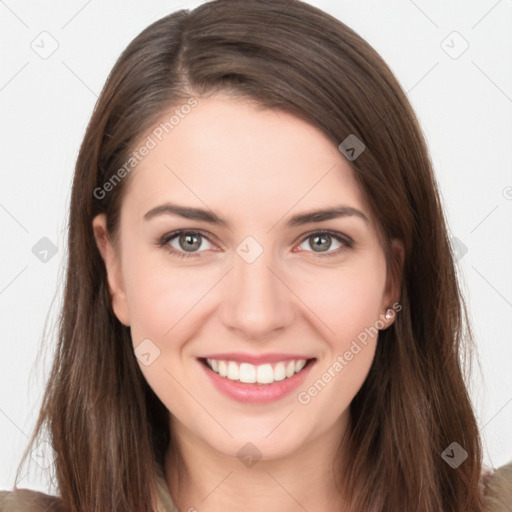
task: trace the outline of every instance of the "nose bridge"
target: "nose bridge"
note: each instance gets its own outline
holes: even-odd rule
[[[271,247],[265,247],[250,236],[237,247],[229,282],[227,295],[224,306],[224,321],[227,326],[244,331],[247,338],[258,338],[290,323],[293,315],[293,305],[291,299],[291,293],[278,276],[279,269]]]

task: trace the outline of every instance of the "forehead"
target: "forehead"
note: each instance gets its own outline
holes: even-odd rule
[[[177,107],[165,113],[143,140],[151,141],[151,148],[134,169],[122,204],[140,218],[146,211],[160,203],[170,201],[220,211],[227,217],[240,218],[245,214],[253,219],[255,211],[265,223],[290,212],[343,204],[364,210],[364,199],[351,167],[333,143],[318,129],[301,119],[283,111],[258,108],[246,101],[221,95],[197,99],[198,103],[174,125],[168,123]]]

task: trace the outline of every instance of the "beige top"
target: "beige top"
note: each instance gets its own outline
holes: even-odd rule
[[[482,476],[482,484],[488,512],[510,512],[512,508],[512,463],[495,470],[486,468]],[[19,489],[15,491],[0,491],[0,512],[63,512],[60,506],[59,498],[36,491],[25,489]],[[157,506],[158,512],[180,512],[172,500],[164,475],[160,472],[157,476],[156,483],[158,501]]]
[[[156,484],[158,503],[157,501],[158,512],[180,512],[174,503],[170,494],[169,490],[168,485],[162,472],[159,466],[157,472]],[[3,511],[0,507],[0,512],[4,512]]]
[[[63,512],[60,505],[60,501],[59,497],[28,489],[18,489],[14,491],[0,491],[0,512]],[[180,512],[174,503],[170,494],[168,486],[164,476],[160,469],[157,469],[156,485],[157,493],[157,512]]]

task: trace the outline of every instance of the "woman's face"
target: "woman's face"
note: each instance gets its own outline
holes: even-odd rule
[[[329,431],[341,433],[347,420],[349,404],[365,380],[373,359],[377,342],[376,329],[388,328],[394,319],[384,320],[384,315],[398,297],[388,275],[375,224],[344,155],[318,129],[293,115],[274,110],[258,110],[246,102],[219,95],[204,99],[163,136],[149,135],[155,142],[133,172],[121,206],[119,244],[115,249],[104,237],[105,217],[99,215],[94,221],[96,237],[107,267],[114,311],[121,322],[130,326],[135,354],[146,380],[172,414],[173,427],[211,448],[226,455],[251,455],[274,459],[291,453]],[[311,215],[314,211],[339,209],[338,215]]]

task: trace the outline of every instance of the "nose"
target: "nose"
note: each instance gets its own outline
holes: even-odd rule
[[[248,262],[238,254],[234,255],[233,267],[225,281],[221,309],[222,320],[227,329],[238,331],[237,336],[249,340],[265,340],[275,335],[277,330],[282,330],[292,323],[295,313],[293,292],[287,285],[284,273],[273,259],[270,250],[263,250],[262,254],[253,262]]]

